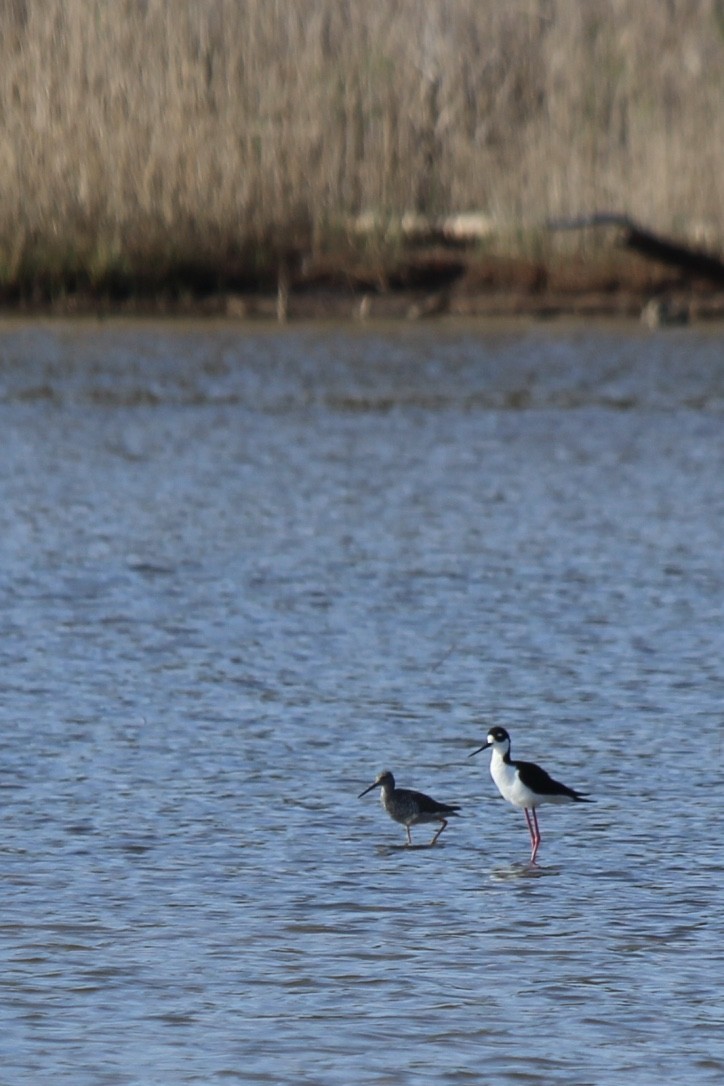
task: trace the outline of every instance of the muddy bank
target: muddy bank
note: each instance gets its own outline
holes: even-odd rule
[[[588,316],[602,318],[641,318],[651,326],[724,319],[724,287],[634,254],[611,251],[589,258],[578,255],[568,258],[477,255],[434,248],[392,257],[362,257],[344,252],[308,257],[291,253],[251,272],[237,264],[222,266],[187,261],[158,275],[133,274],[97,282],[44,280],[41,274],[31,283],[17,283],[0,291],[0,316],[166,316],[224,317],[237,320],[299,320],[430,319],[446,315],[465,317],[531,317]]]

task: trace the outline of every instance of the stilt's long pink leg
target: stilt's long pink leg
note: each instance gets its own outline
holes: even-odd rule
[[[535,836],[530,810],[524,807],[524,812],[526,819],[532,844],[534,844],[535,840]]]
[[[534,828],[533,848],[531,858],[531,863],[535,863],[537,854],[541,841],[541,836],[538,823],[536,810],[533,807],[532,813]]]

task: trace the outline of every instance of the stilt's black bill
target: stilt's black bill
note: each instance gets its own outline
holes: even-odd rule
[[[469,757],[473,756],[487,749],[492,745],[490,742],[486,742],[483,746],[472,752],[467,756]]]

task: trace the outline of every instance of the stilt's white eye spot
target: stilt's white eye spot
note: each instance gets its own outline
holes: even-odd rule
[[[501,727],[495,727],[488,732],[487,741],[492,744],[499,743],[497,744],[509,742],[509,736],[506,730]]]

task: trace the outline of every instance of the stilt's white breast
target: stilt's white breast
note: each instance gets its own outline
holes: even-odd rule
[[[498,751],[494,751],[491,760],[490,767],[491,775],[501,795],[510,803],[521,808],[532,808],[538,805],[541,798],[521,783],[515,766],[504,761],[503,757]]]

